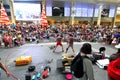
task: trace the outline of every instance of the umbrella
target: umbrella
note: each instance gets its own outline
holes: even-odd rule
[[[40,23],[44,29],[45,28],[48,26],[47,16],[46,18],[45,7],[43,3],[42,10],[42,11]]]
[[[6,24],[6,25],[10,24],[10,21],[4,8],[3,4],[1,2],[1,6],[0,15],[0,23],[2,24]]]

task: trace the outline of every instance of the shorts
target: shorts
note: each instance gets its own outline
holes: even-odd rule
[[[67,46],[73,48],[73,44],[70,44]]]
[[[61,42],[57,42],[56,46],[62,46],[62,43]]]

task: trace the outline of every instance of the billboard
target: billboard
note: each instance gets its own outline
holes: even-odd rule
[[[14,5],[14,11],[16,20],[40,20],[41,10],[41,6],[42,5],[38,4],[33,3],[35,4],[29,3],[14,3],[13,7]]]

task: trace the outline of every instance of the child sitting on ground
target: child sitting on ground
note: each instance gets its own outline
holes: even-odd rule
[[[96,59],[94,60],[105,59],[105,52],[106,48],[105,47],[101,47],[100,46],[99,51],[97,54],[93,54],[93,57]]]

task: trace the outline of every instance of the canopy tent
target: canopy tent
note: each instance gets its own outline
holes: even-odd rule
[[[4,8],[3,4],[1,2],[1,4],[0,17],[0,24],[6,24],[6,25],[10,24],[10,21]]]
[[[48,27],[48,23],[45,10],[45,5],[43,3],[42,7],[42,11],[40,23],[42,26],[42,28],[44,28]]]

